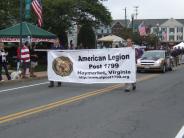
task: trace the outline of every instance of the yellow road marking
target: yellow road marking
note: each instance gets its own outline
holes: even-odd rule
[[[15,113],[0,117],[0,124],[14,120],[31,115],[45,111],[61,106],[67,104],[79,101],[83,99],[85,99],[89,97],[95,96],[103,93],[111,92],[111,91],[124,86],[124,84],[119,84],[111,86],[105,88],[90,92],[76,96],[62,100],[58,101],[45,105],[44,105],[37,107],[26,110],[19,112]],[[154,75],[149,75],[141,78],[137,80],[140,81],[141,81],[149,79],[154,77],[158,75],[159,74],[152,74]]]

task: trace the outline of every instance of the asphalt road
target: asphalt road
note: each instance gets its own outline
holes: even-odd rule
[[[123,84],[93,84],[89,85],[79,84],[63,83],[61,87],[47,88],[48,82],[46,79],[22,82],[6,84],[0,86],[0,138],[174,138],[184,124],[184,112],[183,108],[184,104],[184,68],[180,66],[177,70],[163,74],[155,73],[142,73],[138,74],[137,90],[129,93],[124,93]]]

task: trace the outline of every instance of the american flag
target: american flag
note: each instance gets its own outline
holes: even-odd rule
[[[163,32],[162,33],[162,37],[165,42],[167,39],[167,32],[165,31]]]
[[[43,22],[42,17],[42,7],[41,0],[33,0],[31,4],[34,11],[38,18],[38,26],[41,27]]]
[[[144,24],[144,22],[143,22],[139,25],[138,29],[140,34],[140,36],[145,36],[146,34],[146,28]]]

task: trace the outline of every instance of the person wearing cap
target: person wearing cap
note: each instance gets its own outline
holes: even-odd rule
[[[2,66],[4,68],[5,72],[6,75],[8,80],[11,80],[11,78],[8,71],[7,65],[7,61],[6,56],[9,54],[5,52],[4,48],[4,44],[2,43],[0,43],[0,81],[4,80],[2,78]]]

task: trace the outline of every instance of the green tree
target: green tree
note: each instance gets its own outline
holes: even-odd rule
[[[18,22],[19,20],[19,0],[2,0],[0,3],[0,29],[6,28],[6,27]]]
[[[42,0],[43,10],[43,28],[56,34],[61,38],[62,38],[65,44],[67,42],[66,37],[67,37],[66,33],[71,26],[72,21],[76,22],[76,24],[81,25],[87,24],[91,26],[92,27],[96,26],[101,23],[108,25],[111,23],[112,19],[111,14],[101,2],[99,2],[103,0],[53,0],[55,1],[47,0]],[[20,7],[20,1],[18,0],[5,0],[0,2],[0,29],[7,27],[18,22],[19,22],[20,17],[19,13]],[[37,23],[37,18],[35,14],[34,14],[32,9],[31,14],[31,18],[29,22]],[[24,20],[25,10],[25,2],[26,1],[22,0],[23,4],[23,13],[22,11],[23,18],[23,22],[25,19]]]
[[[100,23],[106,24],[110,24],[112,20],[110,12],[97,0],[55,0],[54,2],[49,0],[45,0],[43,10],[45,11],[44,14],[44,28],[45,28],[63,38],[66,38],[66,32],[71,26],[72,21],[73,21],[78,25],[88,24],[88,25],[92,26],[96,26]]]
[[[92,49],[93,48],[94,50],[95,46],[95,42],[96,40],[95,38],[95,34],[92,27],[90,25],[86,24],[82,26],[78,35],[78,48]]]

